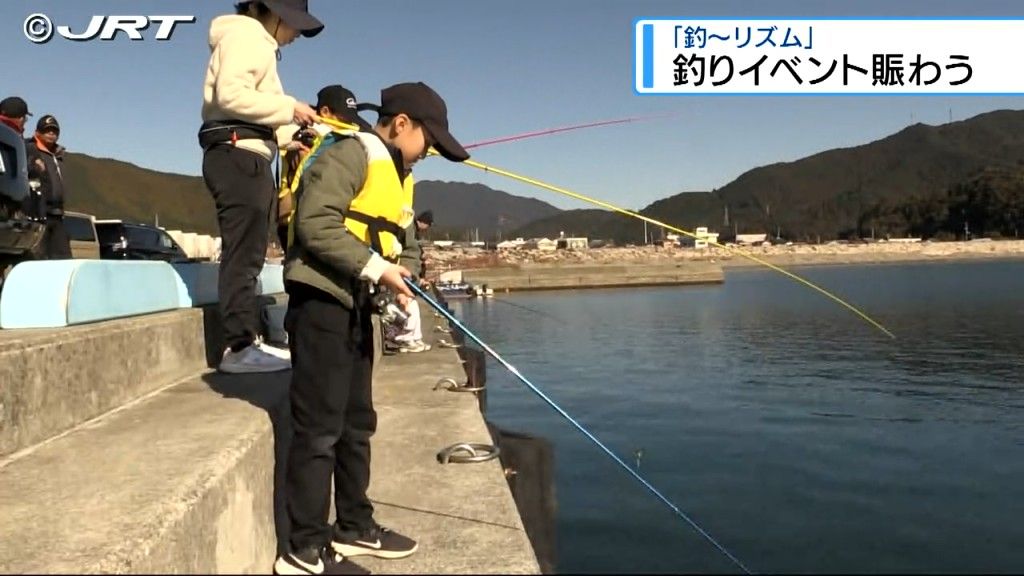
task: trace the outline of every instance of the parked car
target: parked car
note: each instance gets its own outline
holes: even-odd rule
[[[99,239],[100,257],[104,259],[137,260],[160,260],[170,262],[187,262],[191,260],[187,254],[166,231],[152,225],[128,223],[118,220],[97,220],[95,224]]]
[[[94,215],[65,211],[63,220],[66,231],[70,239],[70,246],[73,259],[100,259],[100,248]]]
[[[27,163],[24,142],[20,135],[6,126],[0,123],[0,280],[5,275],[10,266],[26,258],[41,241],[46,227],[40,222],[30,219],[24,212],[22,206],[30,191],[27,175]]]

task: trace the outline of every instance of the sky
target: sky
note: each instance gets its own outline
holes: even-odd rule
[[[570,124],[658,114],[657,119],[474,149],[476,160],[625,207],[634,209],[683,191],[714,190],[757,166],[798,159],[825,150],[869,143],[917,122],[936,125],[994,110],[1024,108],[1020,96],[641,96],[633,93],[633,20],[642,17],[1023,17],[1024,3],[1017,0],[864,0],[859,2],[792,0],[752,2],[748,0],[487,0],[310,0],[311,11],[327,25],[325,31],[313,39],[302,38],[282,49],[278,70],[287,93],[313,103],[320,87],[338,82],[352,89],[360,100],[379,102],[379,89],[398,82],[425,81],[447,100],[451,131],[463,144]],[[35,116],[54,113],[62,125],[61,142],[71,151],[126,161],[151,169],[191,175],[201,174],[201,152],[197,143],[203,82],[209,55],[207,39],[211,18],[233,11],[231,0],[4,0],[0,22],[0,51],[5,61],[0,93],[25,97]],[[45,44],[32,44],[21,31],[26,17],[39,11],[79,32],[94,14],[195,15],[197,23],[178,26],[171,40],[71,42],[58,37]],[[521,196],[539,198],[561,208],[586,208],[586,204],[434,157],[416,166],[417,179],[477,182]]]

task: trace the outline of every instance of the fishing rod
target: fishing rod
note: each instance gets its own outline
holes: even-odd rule
[[[468,150],[480,147],[516,141],[543,136],[584,129],[637,122],[670,117],[675,114],[666,114],[662,115],[643,116],[593,122],[578,124],[535,131],[478,142],[464,146],[464,149]]]
[[[641,484],[722,553],[746,574],[753,573],[734,555],[635,470],[628,465],[618,456],[528,379],[515,367],[506,360],[464,325],[442,305],[432,298],[412,280],[406,278],[405,282],[414,292],[496,360],[552,408],[568,421]]]
[[[696,234],[624,208],[531,178],[467,159],[463,164],[479,169],[485,172],[492,173],[579,200],[656,225],[680,234],[696,239],[707,240]],[[738,255],[774,270],[816,291],[844,307],[879,330],[890,338],[895,339],[895,335],[882,325],[857,308],[825,289],[795,274],[755,256],[743,250],[736,249],[714,241],[707,241],[712,245]],[[437,153],[431,149],[432,155]]]
[[[489,302],[497,302],[520,309],[530,312],[543,318],[562,323],[566,322],[565,320],[545,312],[523,305],[508,301],[502,298],[496,297],[491,297],[486,300]]]
[[[463,146],[467,150],[488,146],[579,130],[598,127],[639,122],[650,120],[667,118],[675,116],[675,114],[663,114],[661,115],[640,116],[584,123],[533,131],[481,141]],[[325,117],[318,117],[319,122],[337,129],[346,130],[359,130],[359,126]]]
[[[497,302],[530,312],[547,319],[559,322],[564,322],[566,321],[548,313],[523,305],[519,304],[497,297],[493,297],[488,300]]]

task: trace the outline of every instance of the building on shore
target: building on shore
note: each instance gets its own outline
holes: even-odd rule
[[[684,247],[692,247],[695,249],[708,249],[710,245],[718,244],[719,233],[715,232],[709,232],[708,227],[697,227],[694,231],[692,236],[684,236],[670,233],[666,235],[666,240],[677,246]]]
[[[589,249],[589,243],[587,237],[564,237],[557,240],[557,249],[573,250],[577,250],[581,251]]]
[[[715,232],[709,232],[707,227],[699,227],[695,230],[694,249],[708,249],[710,245],[718,244],[719,233]]]
[[[555,251],[557,248],[557,242],[553,240],[546,238],[541,238],[536,240],[536,248],[541,251]]]
[[[498,243],[496,247],[500,250],[511,249],[519,249],[524,247],[528,243],[522,238],[520,237],[513,240],[509,240],[503,241]]]
[[[751,245],[753,246],[760,245],[766,242],[768,237],[767,233],[760,233],[756,234],[736,234],[736,243],[740,245]]]

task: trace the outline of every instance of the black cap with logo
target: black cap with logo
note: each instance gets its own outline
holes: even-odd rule
[[[469,159],[469,154],[450,133],[445,102],[433,89],[421,82],[397,84],[381,91],[380,116],[394,116],[404,113],[412,119],[423,124],[435,142],[435,147],[442,156],[451,161],[460,162]]]
[[[60,126],[56,118],[52,115],[47,114],[41,117],[37,123],[36,131],[42,133],[50,130],[54,130],[59,133],[60,131]]]
[[[318,92],[317,97],[316,110],[326,106],[337,116],[342,120],[350,124],[356,124],[362,132],[371,130],[370,124],[360,117],[357,112],[357,102],[355,96],[352,92],[340,85],[331,85],[325,87]]]

